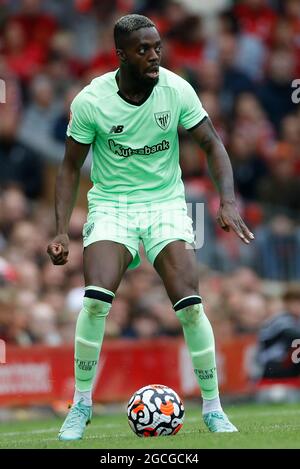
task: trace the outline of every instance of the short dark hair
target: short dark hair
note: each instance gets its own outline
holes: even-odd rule
[[[147,28],[152,27],[156,28],[155,24],[148,18],[142,15],[136,14],[132,14],[121,17],[115,24],[114,29],[114,36],[115,44],[116,48],[121,48],[123,39],[131,33],[138,30],[142,28]]]

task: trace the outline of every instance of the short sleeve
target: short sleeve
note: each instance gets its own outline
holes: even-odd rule
[[[182,79],[181,94],[181,111],[180,115],[179,122],[185,129],[189,130],[196,126],[208,115],[202,105],[200,100],[192,86],[186,81]]]
[[[95,127],[92,116],[92,109],[91,105],[88,101],[85,94],[79,93],[74,99],[71,105],[70,114],[70,118],[67,130],[67,136],[73,137],[77,142],[85,144],[90,144],[93,142],[95,135]]]

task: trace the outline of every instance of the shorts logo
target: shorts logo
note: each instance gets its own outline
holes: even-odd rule
[[[159,126],[161,128],[165,131],[168,127],[170,123],[170,119],[171,115],[170,111],[163,111],[165,112],[154,113],[155,118],[156,122]]]
[[[95,225],[96,224],[92,223],[88,225],[87,226],[84,230],[83,236],[85,239],[89,237],[93,230]]]

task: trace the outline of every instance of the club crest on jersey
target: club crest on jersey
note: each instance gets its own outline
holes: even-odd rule
[[[170,119],[171,115],[170,111],[166,111],[164,112],[154,113],[155,119],[157,124],[164,130],[166,130],[168,127],[170,123]]]

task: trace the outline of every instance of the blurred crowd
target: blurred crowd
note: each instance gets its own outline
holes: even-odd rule
[[[72,342],[76,319],[82,304],[83,290],[81,230],[86,218],[86,211],[78,206],[73,213],[70,229],[70,260],[65,267],[53,267],[44,251],[54,233],[54,212],[45,202],[44,191],[47,181],[47,163],[58,164],[62,158],[71,100],[91,79],[118,67],[112,36],[114,22],[122,15],[135,12],[151,16],[163,38],[163,65],[184,77],[193,85],[228,150],[233,166],[238,201],[242,215],[257,238],[251,247],[242,245],[237,237],[218,228],[214,220],[218,204],[218,196],[209,176],[204,156],[185,132],[180,131],[182,171],[188,203],[205,203],[204,226],[204,246],[196,251],[199,262],[200,289],[208,315],[213,323],[218,340],[226,340],[238,334],[257,333],[265,322],[275,315],[286,312],[287,307],[282,298],[289,284],[300,280],[300,112],[296,80],[300,75],[300,0],[211,0],[205,3],[194,0],[17,0],[0,0],[0,79],[5,81],[6,99],[0,98],[0,337],[10,343],[24,346],[37,343],[58,345]],[[176,336],[182,332],[159,278],[151,266],[145,260],[137,270],[127,272],[121,284],[107,323],[107,335],[111,337],[154,337],[162,335]]]

